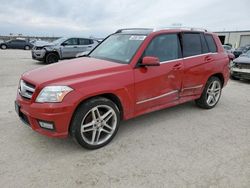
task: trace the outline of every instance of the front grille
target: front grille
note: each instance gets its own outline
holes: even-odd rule
[[[42,50],[44,48],[42,47],[37,47],[37,46],[33,49],[36,50]]]
[[[20,83],[19,89],[19,93],[23,98],[30,99],[32,98],[33,94],[35,91],[35,85],[34,85],[23,80],[21,80]]]
[[[242,69],[250,69],[250,64],[245,64],[247,63],[243,64],[245,63],[237,63],[236,67]]]

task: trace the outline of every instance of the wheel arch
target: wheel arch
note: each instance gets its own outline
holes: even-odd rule
[[[110,100],[115,104],[116,104],[117,107],[120,113],[120,116],[121,120],[123,119],[124,115],[124,111],[122,103],[118,96],[113,93],[102,93],[104,94],[100,94],[93,96],[89,96],[91,97],[86,98],[79,102],[73,112],[70,122],[68,130],[68,131],[71,135],[71,127],[72,121],[74,117],[75,113],[80,106],[85,102],[94,98],[96,98],[101,97],[106,98]]]
[[[60,56],[60,54],[56,51],[55,50],[51,51],[46,50],[45,56],[44,56],[45,58],[48,54],[52,53],[58,56],[59,59],[61,59]]]
[[[211,77],[215,77],[219,78],[222,84],[222,88],[224,86],[225,80],[225,79],[222,73],[216,73],[212,75],[207,79],[208,81]]]

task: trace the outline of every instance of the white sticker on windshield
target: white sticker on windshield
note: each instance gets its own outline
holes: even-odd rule
[[[147,37],[145,36],[141,36],[136,35],[132,36],[128,39],[131,40],[143,40]]]

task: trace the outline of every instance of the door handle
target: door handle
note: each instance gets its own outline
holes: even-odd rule
[[[88,46],[88,48],[92,47],[93,46]]]
[[[77,46],[72,47],[75,48],[77,48]]]
[[[210,56],[206,56],[205,58],[205,62],[209,62],[213,61],[213,58]]]
[[[182,68],[182,64],[180,63],[178,63],[174,65],[172,69],[175,70],[180,70]]]

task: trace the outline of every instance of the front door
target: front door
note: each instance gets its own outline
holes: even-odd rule
[[[153,38],[143,55],[143,57],[147,56],[151,56],[158,57],[160,61],[160,66],[144,67],[139,67],[134,70],[135,84],[135,96],[136,100],[135,109],[136,113],[141,113],[147,111],[151,111],[151,109],[157,106],[166,104],[174,101],[178,102],[179,94],[181,87],[182,81],[183,61],[181,57],[181,52],[179,39],[178,34],[163,34],[165,35],[160,35]]]
[[[61,47],[62,58],[71,58],[76,57],[76,55],[78,52],[78,47],[79,47],[78,43],[78,39],[76,38],[71,38],[67,40],[66,40]]]

